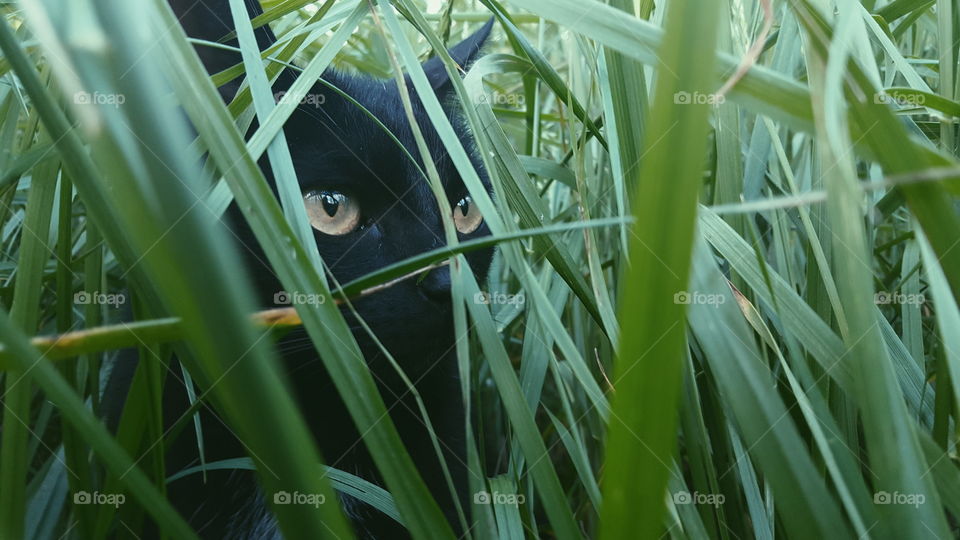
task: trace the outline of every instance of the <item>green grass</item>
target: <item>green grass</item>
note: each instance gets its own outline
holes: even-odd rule
[[[469,408],[471,490],[523,495],[521,505],[473,505],[473,538],[591,538],[956,537],[960,508],[956,418],[960,408],[960,165],[958,49],[960,10],[951,0],[880,0],[831,4],[812,0],[772,1],[773,21],[765,21],[764,1],[492,0],[429,3],[419,0],[264,1],[265,17],[236,25],[244,63],[214,79],[245,73],[250,87],[226,108],[163,0],[33,0],[0,6],[0,391],[0,539],[138,537],[153,520],[169,538],[195,536],[167,502],[160,398],[167,360],[177,354],[203,398],[215,406],[252,452],[205,468],[257,469],[267,491],[358,494],[405,523],[416,539],[454,536],[390,422],[380,420],[386,409],[337,305],[429,266],[451,262],[458,347],[463,397]],[[299,98],[328,66],[390,78],[405,70],[419,89],[428,84],[418,64],[433,50],[457,73],[443,46],[467,35],[492,15],[498,21],[491,47],[455,89],[495,189],[490,198],[436,99],[426,99],[425,108],[493,234],[489,240],[459,243],[447,222],[449,245],[346,284],[328,283],[307,224],[282,127]],[[291,396],[266,328],[303,324],[371,450],[386,485],[373,486],[345,471],[325,469]],[[235,199],[287,290],[314,291],[340,300],[252,318],[253,301],[237,269],[238,254],[216,220]],[[138,347],[142,358],[118,433],[109,433],[98,419],[103,378],[118,348]],[[276,505],[280,526],[289,538],[351,537],[350,527],[337,505]],[[461,271],[465,251],[498,246],[489,284]],[[303,70],[286,103],[274,103],[268,83],[284,62]],[[269,23],[281,38],[270,62],[260,62],[251,28]],[[75,300],[83,293],[121,294],[138,322],[126,326],[114,306]],[[523,295],[524,302],[490,306],[472,301],[479,291]],[[122,495],[120,505],[74,504],[80,492]],[[275,200],[256,161],[268,153],[281,198]],[[763,51],[742,75],[736,67],[759,38]],[[241,135],[254,117],[261,126],[247,142]],[[443,189],[430,166],[424,171],[438,195]],[[180,120],[183,111],[197,131],[196,141]]]

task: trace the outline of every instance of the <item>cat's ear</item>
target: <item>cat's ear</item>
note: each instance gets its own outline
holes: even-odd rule
[[[229,0],[168,0],[171,8],[189,37],[216,43],[235,30]],[[196,50],[208,73],[212,75],[221,72],[242,62],[241,54],[236,51],[196,44]],[[264,50],[276,42],[276,38],[268,25],[264,25],[254,30],[259,49]],[[222,97],[227,102],[233,99],[243,80],[242,75],[218,88]],[[262,14],[262,9],[258,0],[245,0],[248,15],[251,19]],[[237,38],[233,38],[222,43],[233,48],[239,47]]]
[[[494,21],[492,17],[487,23],[473,34],[458,44],[449,49],[449,53],[454,61],[463,71],[467,71],[474,62],[480,57],[480,53],[492,30]],[[436,56],[427,61],[422,66],[435,91],[441,96],[451,92],[453,88],[448,74],[441,60]]]

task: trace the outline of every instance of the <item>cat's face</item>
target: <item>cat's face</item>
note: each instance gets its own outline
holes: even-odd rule
[[[425,169],[394,80],[384,81],[329,72],[323,78],[348,94],[381,122],[382,127],[356,105],[319,83],[293,114],[284,129],[319,253],[335,279],[343,285],[368,273],[446,244],[441,212],[451,217],[461,242],[489,235],[489,230],[411,86],[414,111],[448,198],[439,205],[424,173]],[[449,268],[443,267],[395,284],[352,303],[359,314],[394,355],[407,357],[421,353],[445,353],[435,348],[449,346],[451,308]],[[452,90],[445,73],[436,61],[424,65],[441,102],[448,101]],[[467,253],[468,262],[479,281],[485,278],[493,254],[491,249]],[[484,40],[485,32],[452,49],[461,65],[468,65]],[[474,147],[459,114],[447,114],[468,152]],[[268,298],[275,280],[261,267],[257,279],[262,298]],[[489,182],[477,159],[472,160],[489,192]],[[273,182],[266,159],[262,164],[269,181]],[[377,352],[362,338],[361,345],[370,352]],[[402,147],[383,130],[389,128]],[[358,325],[354,317],[347,312],[351,326]]]
[[[350,101],[318,82],[283,127],[319,252],[336,281],[345,284],[368,273],[446,244],[441,214],[453,216],[461,241],[489,234],[486,224],[468,196],[466,189],[409,82],[415,115],[449,199],[439,205],[421,169],[425,170],[395,82],[330,72],[322,77],[361,104],[401,141],[402,149],[372,118]],[[405,356],[443,353],[451,340],[450,279],[447,267],[396,284],[355,301],[354,308],[395,355]],[[234,30],[227,1],[168,0],[189,36],[216,42]],[[234,207],[230,220],[243,246],[262,306],[271,306],[281,287],[240,213]],[[229,48],[198,46],[197,51],[209,74],[221,72],[241,62],[236,38],[224,42]],[[449,51],[454,61],[465,70],[476,60],[492,28],[492,21]],[[435,57],[422,66],[441,103],[449,103],[455,92],[444,66]],[[478,250],[466,256],[479,281],[486,277],[493,250]],[[264,51],[277,41],[268,25],[255,29],[258,46]],[[458,114],[447,114],[468,152],[474,146]],[[285,92],[297,78],[291,69],[285,69],[274,84],[274,93]],[[221,95],[230,102],[242,84],[242,76],[220,87]],[[263,14],[258,1],[245,1],[250,18]],[[472,160],[488,192],[489,182],[477,159]],[[266,156],[260,164],[269,182],[274,183]],[[366,352],[377,352],[365,338],[360,341]],[[348,321],[356,328],[357,320],[348,314]],[[365,332],[354,331],[361,339]]]
[[[332,82],[345,90],[381,121],[401,141],[403,149],[360,109],[321,86],[313,89],[325,97],[323,107],[301,106],[285,130],[318,249],[336,280],[343,284],[368,273],[446,244],[441,212],[452,218],[460,240],[465,241],[489,234],[489,229],[426,115],[416,106],[419,122],[448,199],[440,205],[423,173],[424,168],[394,81],[383,82],[335,76]],[[355,302],[355,307],[380,338],[397,348],[403,340],[421,341],[421,328],[431,335],[450,322],[450,270],[445,267],[399,283]],[[490,249],[466,255],[474,272],[481,280],[486,275],[492,254]],[[467,131],[456,115],[450,115],[458,134]],[[468,136],[460,136],[469,150],[471,146]],[[487,184],[486,175],[481,172],[481,179]]]

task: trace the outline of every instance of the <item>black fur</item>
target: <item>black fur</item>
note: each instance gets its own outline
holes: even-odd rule
[[[366,226],[341,238],[315,232],[318,250],[335,278],[342,284],[385,266],[445,244],[437,202],[421,172],[386,134],[357,107],[317,82],[312,91],[323,102],[301,104],[284,129],[302,189],[332,188],[349,193],[360,201]],[[435,270],[421,280],[408,280],[353,304],[409,376],[425,401],[467,512],[464,420],[455,358],[448,270]],[[328,464],[382,485],[368,452],[304,331],[288,334],[279,344],[299,403]],[[250,471],[231,470],[191,475],[169,484],[170,499],[205,538],[279,538],[279,531]],[[349,313],[347,319],[378,382],[391,416],[426,483],[456,529],[454,506],[415,402],[381,352]],[[410,154],[420,159],[395,83],[330,71],[322,77],[365,106],[398,137]],[[216,42],[234,29],[227,0],[169,0],[189,36]],[[236,207],[228,213],[236,235],[241,240],[262,306],[273,307],[273,295],[282,289]],[[417,98],[414,109],[450,200],[450,207],[468,193]],[[372,538],[403,538],[405,530],[390,518],[356,500],[343,497],[344,506],[360,535]],[[243,446],[213,413],[202,411],[207,461],[244,456]],[[199,463],[192,429],[186,429],[170,450],[167,461],[170,474]],[[492,21],[450,52],[464,70],[475,60],[489,33]],[[242,61],[237,53],[198,46],[199,55],[210,73],[217,73]],[[170,377],[165,390],[165,414],[168,424],[176,420],[187,404],[181,383]],[[436,58],[423,65],[442,103],[452,99],[452,87],[442,64]],[[472,252],[467,258],[479,280],[486,278],[493,251]],[[461,118],[451,111],[448,115],[467,148],[473,147]],[[274,86],[275,93],[287,89],[297,75],[287,69]],[[262,50],[276,40],[267,26],[255,32]],[[242,77],[221,87],[221,95],[229,101],[239,89]],[[250,18],[262,12],[256,0],[246,0]],[[266,158],[260,164],[269,181],[274,182]],[[490,234],[485,225],[464,239]],[[473,160],[485,184],[489,185],[478,159]]]

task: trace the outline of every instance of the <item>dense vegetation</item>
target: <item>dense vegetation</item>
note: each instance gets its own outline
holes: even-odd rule
[[[419,62],[496,16],[495,42],[456,88],[497,195],[486,198],[457,137],[443,138],[499,245],[490,284],[454,271],[455,324],[466,399],[475,497],[472,537],[741,538],[955,537],[960,513],[960,472],[955,451],[960,392],[960,222],[960,135],[960,10],[953,0],[691,0],[282,1],[262,2],[281,41],[266,69],[293,62],[312,78],[330,66],[388,77],[419,71]],[[332,497],[334,490],[365,490],[368,501],[401,518],[417,538],[450,535],[397,440],[386,432],[371,376],[350,361],[356,348],[335,302],[313,303],[251,321],[249,288],[218,217],[237,199],[287,289],[345,298],[443,260],[462,261],[460,244],[348,284],[328,283],[311,240],[302,243],[302,208],[280,208],[256,164],[302,95],[279,101],[249,141],[241,137],[253,116],[253,96],[270,96],[261,76],[227,109],[163,0],[25,0],[0,7],[0,250],[0,373],[3,413],[0,446],[0,538],[138,537],[152,520],[172,539],[194,535],[166,501],[160,387],[170,355],[176,354],[198,382],[197,399],[210,401],[255,454],[268,487]],[[330,371],[340,373],[371,451],[384,457],[387,484],[376,490],[342,470],[318,474],[319,457],[288,393],[266,327],[302,323],[316,339],[317,352]],[[142,360],[119,432],[110,434],[99,419],[103,379],[118,348],[138,347]],[[276,514],[290,539],[351,536],[337,504],[277,505]],[[450,128],[438,102],[426,107],[441,134]],[[206,466],[250,467],[250,459]],[[70,332],[69,340],[38,338]]]

